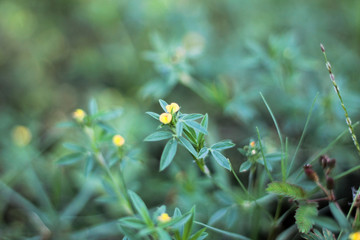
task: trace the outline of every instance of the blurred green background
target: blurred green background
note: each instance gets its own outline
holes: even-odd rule
[[[278,148],[276,132],[269,114],[258,93],[263,92],[277,119],[284,135],[289,137],[290,149],[294,148],[301,135],[309,109],[317,92],[319,93],[307,135],[295,165],[300,166],[311,156],[322,149],[346,128],[343,112],[331,85],[319,45],[324,44],[350,115],[354,122],[360,118],[359,74],[360,34],[360,2],[355,0],[341,1],[326,0],[312,1],[276,0],[269,1],[217,0],[200,1],[180,0],[176,1],[166,0],[56,0],[50,1],[0,0],[0,168],[2,189],[0,205],[0,234],[6,239],[29,238],[39,233],[33,218],[5,193],[10,189],[15,190],[37,207],[44,208],[51,202],[52,208],[48,212],[61,210],[80,190],[86,181],[77,170],[82,166],[61,168],[54,162],[66,152],[62,145],[65,140],[81,141],[77,133],[56,127],[57,123],[71,118],[71,113],[77,108],[86,109],[90,98],[96,98],[100,109],[124,108],[123,115],[111,124],[126,138],[127,144],[139,150],[138,162],[130,164],[127,179],[130,188],[138,192],[151,208],[165,203],[169,206],[178,206],[186,212],[196,203],[198,219],[206,222],[221,204],[213,188],[194,167],[185,154],[178,156],[171,168],[161,173],[157,171],[163,144],[143,143],[143,138],[154,130],[157,123],[143,113],[147,111],[160,112],[158,98],[178,103],[184,112],[209,113],[210,142],[226,138],[232,139],[240,148],[256,138],[256,125],[273,148]],[[87,204],[72,227],[67,226],[68,232],[76,232],[87,227],[117,219],[116,206],[92,202],[102,189],[98,187],[88,197]],[[346,136],[328,154],[338,159],[338,173],[352,167],[359,160],[350,138]],[[350,186],[356,186],[359,179],[355,174],[341,181],[349,188],[337,189],[339,198],[351,198]],[[19,124],[30,128],[31,140],[23,144],[16,139],[14,130]],[[228,224],[218,223],[218,227],[236,232],[245,231],[246,227],[240,227],[234,216],[229,216]],[[244,159],[236,150],[227,153],[237,168]]]

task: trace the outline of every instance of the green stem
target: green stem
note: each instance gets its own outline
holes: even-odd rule
[[[348,113],[347,109],[344,104],[339,88],[335,80],[335,77],[332,71],[332,69],[330,63],[328,62],[325,50],[325,49],[321,44],[322,48],[322,52],[323,52],[326,63],[326,64],[330,77],[332,83],[335,91],[336,92],[341,103],[341,105],[344,111],[347,125],[348,125],[349,131],[352,137],[353,142],[357,150],[359,155],[360,155],[360,146],[357,140],[357,138],[354,132],[351,120]]]
[[[265,157],[262,145],[260,133],[258,127],[256,127],[257,134],[258,138],[258,141],[260,146],[260,150],[263,158],[264,164],[264,166],[269,177],[272,182],[273,180],[273,178],[268,168],[267,161]]]

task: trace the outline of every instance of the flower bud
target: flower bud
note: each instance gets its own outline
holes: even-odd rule
[[[329,190],[333,190],[334,188],[335,182],[333,178],[329,177],[327,177],[326,180],[326,185]]]
[[[321,50],[323,53],[325,52],[325,48],[324,48],[323,44],[320,44]]]
[[[328,160],[329,162],[329,157],[326,155],[321,155],[319,159],[319,162],[323,169],[325,169],[327,166]]]
[[[171,217],[166,213],[162,213],[161,215],[157,217],[157,220],[162,223],[165,223],[171,220]]]
[[[125,140],[122,136],[117,134],[118,135],[114,135],[112,139],[113,144],[118,147],[120,147],[124,145],[125,141]]]
[[[336,163],[336,159],[333,158],[333,159],[328,160],[327,162],[327,166],[331,169],[333,169],[335,167]]]
[[[73,113],[73,118],[78,122],[83,122],[83,121],[86,116],[85,110],[84,112],[82,109],[76,109]]]
[[[320,181],[319,180],[319,178],[316,172],[312,169],[312,165],[308,164],[304,166],[304,171],[308,178],[313,181],[316,182]]]
[[[169,113],[162,113],[159,117],[160,122],[164,124],[168,124],[170,123],[172,119],[172,115]]]
[[[172,114],[177,112],[177,110],[178,112],[180,108],[178,104],[176,103],[171,103],[171,104],[166,106],[166,109],[168,113]]]

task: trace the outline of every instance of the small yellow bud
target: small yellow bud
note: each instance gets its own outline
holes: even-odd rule
[[[177,112],[177,110],[178,112],[180,108],[178,104],[176,103],[171,103],[171,104],[166,106],[166,108],[167,112],[172,114]]]
[[[162,113],[159,118],[160,122],[162,122],[164,124],[168,124],[170,123],[172,119],[172,115],[169,113]]]
[[[355,232],[351,234],[350,233],[349,239],[352,240],[360,240],[360,232]]]
[[[73,112],[73,117],[76,121],[80,122],[84,122],[83,121],[86,115],[85,111],[84,111],[81,109],[77,109],[77,110]]]
[[[255,141],[251,141],[250,144],[251,147],[255,147]]]
[[[16,126],[12,131],[12,138],[15,144],[19,146],[25,146],[29,144],[32,138],[32,135],[30,131],[27,127],[23,126]]]
[[[162,223],[165,223],[171,220],[171,217],[166,213],[162,213],[161,215],[157,217],[157,220]]]
[[[125,141],[125,140],[122,136],[117,134],[118,135],[114,135],[112,139],[113,144],[118,147],[120,147],[124,145]]]

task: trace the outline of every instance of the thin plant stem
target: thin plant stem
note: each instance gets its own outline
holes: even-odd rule
[[[282,137],[280,129],[278,125],[275,117],[272,111],[265,98],[260,91],[260,94],[264,103],[266,106],[271,116],[277,131],[279,138],[281,146],[281,154],[282,152],[281,161],[281,167],[282,177],[282,181],[285,182],[286,178],[286,172],[285,159],[283,155],[284,153],[284,146]]]
[[[331,65],[330,64],[327,58],[324,46],[322,44],[320,45],[326,62],[326,66],[328,70],[330,77],[332,83],[335,91],[336,92],[341,103],[341,105],[344,111],[347,125],[348,125],[349,131],[352,137],[353,142],[357,150],[359,155],[360,155],[360,146],[357,140],[357,138],[354,132],[351,120],[348,113],[346,106],[344,104],[339,88],[335,80],[335,77],[332,71]]]
[[[260,150],[263,158],[264,164],[265,169],[271,181],[273,181],[273,178],[268,168],[267,161],[265,157],[261,141],[261,138],[260,133],[258,127],[256,127],[257,134],[258,138],[258,141],[260,146]]]

